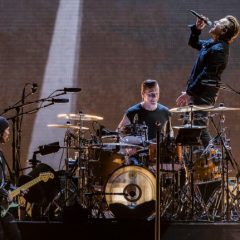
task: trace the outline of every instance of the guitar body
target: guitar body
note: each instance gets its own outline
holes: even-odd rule
[[[13,202],[10,204],[8,203],[7,198],[2,198],[0,202],[0,207],[1,215],[0,213],[1,217],[4,217],[7,213],[10,208],[14,207],[18,207],[18,204]]]
[[[53,179],[54,178],[54,174],[52,173],[41,173],[38,177],[32,180],[20,187],[13,191],[9,192],[9,195],[13,198],[19,195],[23,189],[28,189],[41,181],[47,182],[49,179],[49,178]],[[7,198],[1,198],[0,201],[1,217],[4,217],[8,211],[10,207],[16,207],[19,205],[13,202],[10,204],[8,203]]]

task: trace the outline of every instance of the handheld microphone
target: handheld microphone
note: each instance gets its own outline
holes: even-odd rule
[[[76,92],[80,92],[81,90],[81,88],[63,88],[65,89],[60,89],[56,91],[64,91],[65,93],[68,92],[72,93]]]
[[[222,83],[220,81],[216,80],[202,80],[201,83],[203,85],[212,86],[216,87],[220,87],[221,84],[222,86]]]
[[[57,98],[53,98],[50,100],[46,100],[53,103],[68,103],[69,101],[69,99],[63,98],[55,99]]]
[[[207,20],[200,16],[201,15],[196,12],[192,10],[190,12],[199,19],[203,21],[204,21],[204,23],[208,25],[210,27],[212,24],[212,22]]]

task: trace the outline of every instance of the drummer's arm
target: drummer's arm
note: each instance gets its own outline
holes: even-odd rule
[[[125,114],[123,117],[123,118],[119,124],[116,131],[120,132],[120,129],[125,126],[128,125],[132,124],[131,123],[129,119]]]

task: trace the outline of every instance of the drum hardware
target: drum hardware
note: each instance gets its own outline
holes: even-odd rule
[[[135,123],[128,125],[125,126],[120,129],[120,142],[128,144],[141,145],[146,146],[146,142],[148,141],[148,128],[145,122],[142,124],[138,124],[136,121]]]
[[[173,128],[180,129],[190,129],[188,128],[193,129],[202,129],[207,127],[205,126],[200,126],[188,124],[184,124],[186,125],[174,126],[173,127]]]
[[[239,220],[240,216],[239,200],[235,194],[226,186],[224,186],[224,193],[225,197],[223,208],[221,203],[223,196],[223,191],[222,189],[221,182],[219,182],[219,186],[215,189],[213,193],[209,199],[206,204],[206,209],[209,214],[209,217],[213,220],[217,219],[224,220],[225,220],[224,215],[226,214],[227,215],[227,219],[226,220],[235,220],[233,221]],[[229,185],[229,184],[230,183],[226,184]]]
[[[235,159],[232,154],[230,146],[228,144],[229,141],[224,141],[227,139],[226,138],[223,134],[226,128],[222,127],[225,120],[225,116],[222,114],[220,114],[220,122],[222,131],[218,131],[215,122],[214,124],[213,118],[210,118],[211,121],[217,133],[217,135],[213,140],[216,138],[220,139],[222,156],[219,156],[220,161],[221,179],[221,184],[218,189],[214,192],[207,204],[207,207],[211,214],[214,219],[216,215],[220,219],[229,221],[230,219],[230,215],[234,207],[233,200],[231,199],[236,199],[233,193],[229,191],[229,179],[228,175],[229,171],[229,162],[230,162],[233,169],[237,168],[239,173],[240,169]],[[223,108],[223,104],[221,104],[220,108]],[[212,142],[209,143],[212,144]]]
[[[199,217],[203,217],[199,213],[199,207],[205,210],[205,206],[200,193],[194,183],[194,171],[193,166],[194,168],[193,157],[193,148],[197,146],[201,145],[200,139],[201,131],[205,126],[193,126],[194,115],[194,111],[197,111],[210,108],[213,106],[195,106],[190,103],[189,106],[173,109],[173,112],[189,112],[189,118],[187,126],[184,125],[179,127],[177,125],[178,133],[176,139],[176,143],[182,146],[187,146],[189,154],[187,158],[185,158],[185,164],[187,164],[187,171],[189,175],[186,185],[184,188],[185,193],[180,194],[179,202],[181,203],[178,209],[178,215],[185,207],[189,212],[190,208],[192,212],[187,215],[192,219]]]

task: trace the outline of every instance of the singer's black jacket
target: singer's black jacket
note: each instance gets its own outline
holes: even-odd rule
[[[188,82],[186,91],[188,95],[192,96],[192,100],[194,104],[198,105],[202,104],[207,105],[213,105],[216,101],[218,94],[218,88],[211,86],[202,85],[201,82],[203,80],[216,80],[221,81],[221,76],[223,72],[227,65],[229,56],[229,43],[223,40],[220,40],[214,44],[213,39],[205,40],[199,40],[199,35],[201,34],[201,30],[197,30],[196,25],[190,25],[191,32],[188,44],[192,47],[200,51],[193,68]]]

